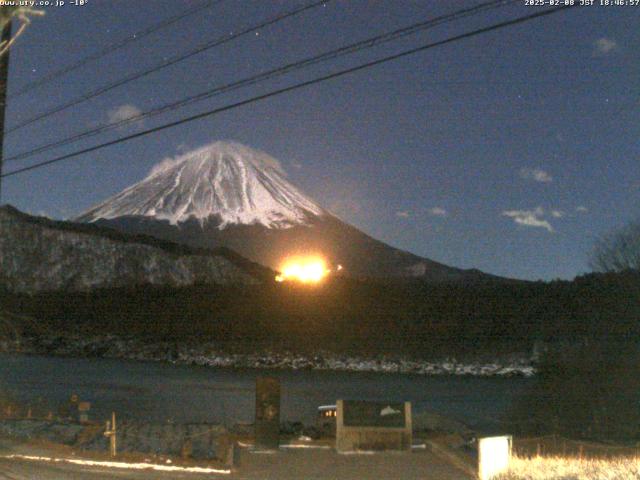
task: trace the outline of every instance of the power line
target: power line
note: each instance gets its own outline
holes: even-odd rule
[[[247,28],[236,33],[219,37],[183,54],[180,54],[162,62],[148,69],[128,76],[97,88],[74,99],[64,104],[57,106],[9,128],[5,133],[8,134],[21,128],[32,124],[38,121],[94,98],[118,87],[139,79],[172,65],[192,57],[202,52],[216,47],[234,40],[255,31],[279,22],[307,11],[327,4],[330,0],[320,0],[281,14],[266,20],[258,24]]]
[[[575,5],[567,5],[520,17],[458,35],[439,41],[427,44],[352,67],[276,90],[241,101],[188,117],[140,132],[74,152],[3,174],[0,178],[8,177],[56,163],[104,148],[197,120],[286,93],[362,70],[433,48],[514,25],[522,23],[538,18],[546,16],[575,7]]]
[[[412,25],[363,40],[308,58],[270,70],[187,97],[178,101],[168,103],[143,113],[115,122],[104,124],[97,127],[60,140],[41,145],[31,150],[22,152],[7,158],[5,162],[20,160],[82,139],[91,137],[110,130],[179,108],[225,93],[270,79],[329,60],[370,48],[446,23],[514,3],[520,0],[495,0],[449,14],[416,23]]]
[[[143,30],[133,33],[128,37],[118,42],[113,43],[94,53],[84,57],[72,64],[61,68],[50,73],[37,80],[30,82],[20,88],[8,98],[11,100],[20,96],[71,72],[89,63],[97,60],[132,43],[169,26],[189,16],[202,11],[222,2],[223,0],[212,1],[207,0],[202,4],[191,8],[178,15],[166,19]]]

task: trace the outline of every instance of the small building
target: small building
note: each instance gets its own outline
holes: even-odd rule
[[[321,434],[327,436],[335,436],[336,432],[336,427],[337,405],[325,405],[323,406],[319,406],[317,410],[318,410],[316,425]]]

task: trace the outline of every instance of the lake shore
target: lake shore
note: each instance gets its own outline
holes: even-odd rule
[[[87,358],[105,358],[163,362],[185,365],[194,365],[214,367],[301,370],[351,371],[355,372],[400,373],[437,376],[446,375],[492,377],[510,377],[514,376],[531,377],[535,375],[535,362],[531,355],[514,354],[491,357],[469,357],[462,360],[451,357],[427,360],[404,357],[400,355],[363,356],[339,354],[321,351],[311,354],[301,354],[297,352],[264,350],[253,353],[243,352],[230,352],[211,342],[147,342],[131,338],[124,338],[108,335],[91,337],[69,336],[43,336],[22,338],[19,342],[5,341],[0,342],[0,352]]]

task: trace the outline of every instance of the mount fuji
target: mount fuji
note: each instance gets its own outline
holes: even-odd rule
[[[361,278],[416,277],[432,281],[474,281],[496,278],[476,270],[460,270],[392,247],[369,236],[334,216],[287,181],[278,161],[267,154],[234,142],[216,142],[191,152],[162,162],[152,169],[146,178],[80,215],[75,221],[90,222],[131,233],[141,233],[195,247],[227,247],[252,260],[277,270],[286,257],[305,254],[320,254],[331,266],[342,265],[344,275]]]

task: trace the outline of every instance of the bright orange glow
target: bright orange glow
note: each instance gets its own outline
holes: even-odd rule
[[[318,283],[331,271],[326,268],[325,261],[319,257],[297,257],[286,260],[281,267],[281,274],[277,275],[275,279],[279,282],[294,280],[304,283]]]

